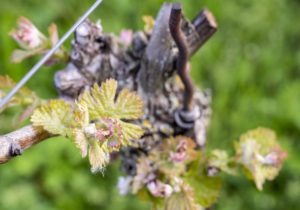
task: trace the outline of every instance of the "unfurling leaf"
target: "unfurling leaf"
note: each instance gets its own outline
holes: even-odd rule
[[[195,202],[199,204],[204,207],[209,207],[213,205],[217,200],[220,194],[221,189],[222,185],[221,178],[219,177],[209,177],[204,174],[194,174],[192,173],[187,176],[185,180],[193,190]]]
[[[235,161],[231,158],[228,155],[226,151],[215,149],[217,150],[213,150],[209,156],[208,161],[208,167],[216,169],[232,175],[236,175],[237,174]]]
[[[106,81],[106,82],[102,84],[101,89],[96,83],[91,90],[91,93],[85,91],[82,96],[79,97],[79,104],[85,104],[88,108],[90,115],[91,120],[96,119],[100,117],[104,117],[118,119],[126,119],[128,120],[133,119],[137,119],[143,115],[143,101],[135,94],[124,88],[120,93],[116,101],[115,100],[117,88],[117,81],[111,79]]]
[[[13,98],[6,104],[6,106],[1,109],[0,108],[0,113],[6,108],[16,106],[21,106],[25,107],[25,112],[20,115],[22,116],[18,119],[23,120],[30,116],[33,111],[41,102],[41,101],[34,92],[23,86],[17,94],[15,94]],[[16,84],[10,77],[6,76],[0,76],[0,99],[6,96],[10,90],[14,88]]]
[[[18,29],[13,29],[10,33],[10,34],[15,40],[19,45],[21,48],[30,50],[31,49],[35,49],[41,47],[47,40],[47,39],[28,19],[24,17],[20,17],[17,22],[18,24]]]
[[[273,180],[278,174],[287,155],[287,154],[280,146],[277,142],[276,135],[272,130],[265,128],[257,128],[257,129],[250,131],[245,134],[241,136],[239,141],[236,145],[236,154],[238,161],[244,168],[247,176],[255,181],[256,187],[260,190],[262,190],[264,182],[267,180]]]
[[[91,169],[92,173],[99,172],[97,171],[102,171],[104,167],[108,164],[109,160],[109,153],[108,153],[102,149],[100,145],[95,141],[91,143],[89,147],[89,157],[90,163],[92,167]]]
[[[34,126],[41,126],[46,130],[53,134],[57,134],[65,136],[71,139],[76,146],[81,152],[82,157],[89,156],[89,160],[92,167],[92,172],[102,171],[109,161],[109,152],[117,151],[123,146],[128,146],[132,144],[132,140],[140,139],[144,132],[140,126],[127,122],[121,120],[129,120],[136,119],[142,116],[143,112],[143,104],[140,98],[127,90],[122,90],[117,99],[115,100],[116,96],[117,84],[116,80],[108,80],[101,85],[103,86],[94,85],[90,92],[85,91],[73,105],[61,100],[54,100],[49,103],[42,106],[36,110],[31,119]]]
[[[198,210],[200,209],[198,205],[194,203],[193,195],[190,195],[186,192],[184,191],[180,191],[182,192],[174,193],[170,196],[170,197],[166,199],[165,203],[164,210]]]
[[[123,139],[123,143],[125,144],[129,144],[130,142],[130,140],[138,139],[143,135],[144,131],[140,126],[130,123],[125,123],[127,122],[120,121],[120,124],[122,128]]]
[[[174,138],[169,139],[166,141],[171,147],[170,143],[171,144],[173,144],[172,147],[174,147],[169,149],[171,150],[169,150],[166,148],[167,151],[170,151],[170,160],[175,163],[181,163],[189,161],[192,161],[196,159],[200,153],[195,150],[196,149],[196,145],[194,141],[188,137],[182,136],[177,136]]]
[[[150,33],[151,33],[152,29],[154,28],[155,22],[154,18],[151,16],[146,16],[148,15],[142,17],[142,18],[145,24],[144,29],[145,32]]]
[[[81,129],[74,129],[72,132],[72,136],[75,144],[76,146],[80,151],[83,158],[85,158],[87,156],[88,152],[88,145],[89,147],[88,141],[84,133]]]
[[[71,104],[66,102],[62,100],[53,100],[35,110],[34,114],[32,115],[31,120],[34,126],[40,126],[52,134],[66,136],[71,128],[72,128],[72,123],[74,123],[74,119],[72,115],[71,116],[72,109]]]
[[[49,33],[49,39],[44,34],[39,31],[31,21],[24,17],[20,17],[17,22],[19,28],[14,29],[10,32],[10,36],[17,42],[21,50],[18,49],[13,52],[11,59],[13,63],[18,63],[22,61],[27,58],[37,55],[43,55],[54,45],[58,42],[58,35],[57,28],[55,24],[51,24],[48,29]],[[46,65],[51,65],[56,63],[60,61],[66,61],[68,56],[66,52],[63,48],[58,49],[54,55],[47,61]]]
[[[118,118],[123,119],[136,119],[142,116],[143,114],[143,102],[135,93],[131,92],[127,89],[123,89],[118,96],[118,97],[115,104],[115,111]]]

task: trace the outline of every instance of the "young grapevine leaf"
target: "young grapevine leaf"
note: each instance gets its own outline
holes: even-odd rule
[[[143,115],[143,101],[135,94],[127,89],[123,89],[118,96],[117,100],[115,100],[117,88],[117,81],[111,79],[102,84],[101,89],[96,83],[91,90],[91,92],[85,91],[81,97],[79,97],[79,104],[85,104],[88,108],[90,115],[91,120],[97,119],[100,117],[104,117],[118,119],[128,119],[126,120],[137,119]]]
[[[170,197],[166,199],[164,207],[164,210],[198,210],[200,209],[198,205],[194,202],[193,195],[189,195],[188,192],[182,191],[181,192],[175,193],[173,193]]]
[[[45,104],[41,106],[42,107],[37,108],[31,118],[31,120],[34,126],[41,126],[46,130],[52,134],[66,136],[71,128],[72,128],[72,124],[74,120],[73,116],[71,115],[72,109],[71,104],[66,102],[62,100],[52,100]]]
[[[34,126],[41,126],[46,130],[53,134],[63,135],[71,139],[81,153],[82,157],[89,156],[92,172],[102,171],[109,161],[109,154],[114,151],[118,151],[123,146],[131,145],[133,140],[139,139],[144,133],[143,129],[139,126],[122,120],[132,120],[137,119],[143,115],[143,104],[141,99],[133,93],[126,90],[122,90],[117,98],[116,96],[117,90],[117,81],[110,79],[103,83],[101,87],[94,85],[90,92],[86,90],[73,105],[61,100],[53,100],[36,110],[31,119]]]
[[[144,131],[140,126],[130,123],[122,122],[124,121],[119,121],[122,128],[122,131],[123,139],[122,139],[124,144],[130,144],[130,140],[133,139],[137,139],[141,137],[143,135]]]
[[[287,155],[287,154],[280,146],[277,142],[276,135],[272,130],[265,128],[258,128],[248,132],[240,137],[239,143],[236,143],[236,153],[238,161],[243,167],[247,176],[255,181],[256,187],[260,190],[262,190],[264,182],[267,180],[273,180],[278,174]]]
[[[152,29],[153,30],[155,23],[155,21],[153,17],[151,16],[146,15],[142,17],[143,20],[145,25],[144,26],[144,31],[148,33],[151,33]]]
[[[30,116],[30,115],[34,109],[41,101],[34,92],[29,89],[25,87],[24,87],[20,89],[20,90],[6,105],[4,108],[0,109],[0,113],[5,109],[10,107],[17,106],[23,106],[25,107],[25,111],[21,114],[21,119],[25,119]],[[10,90],[14,88],[16,84],[9,76],[0,76],[0,99],[6,96]]]
[[[222,182],[220,177],[209,177],[204,174],[199,174],[189,173],[185,180],[190,186],[191,187],[194,194],[194,196],[195,202],[199,204],[204,207],[209,207],[213,205],[217,200],[220,194],[221,189],[222,185]]]
[[[108,153],[105,151],[103,149],[96,141],[91,141],[89,148],[89,158],[91,166],[92,167],[91,170],[93,173],[103,169],[109,161],[109,153]]]
[[[222,171],[231,175],[236,175],[237,173],[236,168],[236,164],[234,160],[234,159],[229,157],[227,152],[222,150],[216,149],[211,152],[208,158],[208,167],[214,168],[218,170]]]

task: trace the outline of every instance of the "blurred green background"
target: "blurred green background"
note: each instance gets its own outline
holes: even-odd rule
[[[192,18],[206,5],[215,15],[219,24],[219,31],[197,54],[192,60],[192,73],[194,81],[202,88],[211,88],[213,93],[213,116],[208,138],[209,148],[217,147],[230,150],[234,141],[241,133],[259,126],[270,127],[276,131],[283,146],[289,153],[288,159],[278,178],[273,182],[268,182],[263,192],[258,192],[251,182],[242,177],[225,177],[226,183],[216,209],[221,210],[289,210],[300,209],[300,146],[299,141],[300,133],[300,0],[294,0],[233,0],[229,1],[215,0],[182,0],[186,16]],[[57,138],[45,142],[33,148],[22,156],[0,167],[0,210],[81,210],[85,209],[122,210],[149,209],[148,205],[131,196],[125,197],[119,196],[116,187],[119,168],[117,163],[109,167],[104,175],[91,175],[87,160],[82,160],[79,153],[73,145],[64,139]],[[1,0],[0,7],[0,74],[7,74],[16,80],[20,79],[37,60],[31,59],[21,64],[10,64],[10,56],[16,45],[7,33],[13,28],[18,17],[23,16],[28,17],[45,33],[49,24],[53,22],[57,23],[61,36],[93,2],[92,0]],[[122,28],[142,29],[143,25],[141,17],[146,14],[155,16],[163,0],[104,0],[103,4],[92,16],[93,21],[101,18],[105,31],[119,33]],[[44,98],[52,98],[56,96],[52,81],[54,72],[63,67],[43,68],[27,85]],[[13,109],[0,115],[0,132],[4,133],[12,130],[12,114],[17,111]]]

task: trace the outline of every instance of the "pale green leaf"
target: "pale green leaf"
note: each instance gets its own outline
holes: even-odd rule
[[[118,96],[115,106],[115,111],[119,119],[136,119],[142,116],[143,114],[143,102],[138,95],[137,95],[133,92],[132,92],[127,89],[123,89]]]
[[[36,107],[40,102],[40,100],[33,91],[32,91],[25,87],[24,87],[20,89],[17,94],[15,94],[13,98],[8,102],[4,108],[0,109],[0,113],[1,112],[6,108],[14,106],[32,106]],[[16,84],[10,77],[6,76],[1,76],[0,74],[0,99],[4,97],[14,88]]]
[[[92,167],[91,169],[92,173],[101,172],[102,172],[104,167],[109,163],[109,154],[104,151],[96,141],[92,141],[91,143],[90,141],[89,152],[89,160]]]
[[[166,199],[165,203],[164,210],[198,210],[200,209],[199,206],[194,203],[194,200],[192,195],[190,195],[183,191],[182,191],[178,193],[173,193],[171,196]]]
[[[83,158],[87,156],[88,150],[89,145],[88,140],[85,135],[83,131],[80,129],[74,129],[73,128],[72,133],[73,140],[76,146],[81,152],[81,154]]]
[[[144,30],[148,33],[151,33],[152,29],[153,30],[155,23],[155,21],[153,17],[151,16],[146,16],[148,15],[142,17],[142,18],[145,24],[144,26]]]
[[[123,141],[123,145],[129,145],[131,140],[136,140],[140,138],[144,133],[144,130],[139,126],[131,123],[127,123],[122,121],[120,121],[121,129],[122,127]]]
[[[43,105],[36,109],[34,113],[31,118],[31,122],[32,122],[34,126],[40,126],[42,127],[49,132],[53,134],[59,134],[57,135],[67,136],[69,130],[72,126],[73,123],[74,125],[74,120],[72,114],[72,109],[71,104],[68,103],[62,100],[53,100]]]
[[[209,177],[203,174],[199,174],[197,175],[193,174],[193,175],[187,177],[185,180],[190,186],[194,192],[194,196],[195,202],[199,204],[204,207],[209,207],[213,205],[217,200],[220,194],[222,183],[220,177]]]
[[[285,151],[281,148],[277,141],[275,133],[271,130],[266,128],[258,128],[248,132],[240,137],[240,141],[236,145],[236,154],[238,162],[242,165],[246,174],[249,178],[254,180],[256,187],[260,190],[262,190],[264,182],[267,180],[273,180],[278,174],[287,155]]]
[[[86,126],[90,123],[89,114],[88,108],[84,104],[80,104],[77,102],[75,102],[76,107],[75,105],[74,116],[74,120],[78,125],[78,126],[82,128]]]
[[[79,104],[85,104],[88,108],[90,114],[91,120],[100,118],[98,117],[103,117],[119,119],[126,119],[128,120],[133,119],[137,119],[143,115],[143,103],[141,99],[135,94],[126,89],[123,89],[116,100],[117,83],[114,79],[110,79],[105,82],[99,87],[96,83],[93,87],[90,92],[90,93],[86,90],[83,94],[79,99]]]
[[[231,158],[230,159],[226,151],[215,149],[217,150],[213,150],[209,156],[208,161],[208,166],[211,167],[218,169],[224,172],[232,175],[236,175],[237,174],[235,161]]]
[[[198,161],[192,164],[191,163],[188,173],[184,178],[185,183],[187,183],[190,189],[193,193],[195,202],[203,207],[211,207],[217,200],[220,194],[222,183],[221,178],[218,176],[210,177],[206,175],[207,173],[205,169],[202,164],[201,162],[201,165]]]
[[[91,119],[94,120],[98,119],[100,117],[115,117],[114,108],[114,101],[117,88],[117,83],[115,80],[111,79],[105,82],[101,85],[101,89],[96,83],[93,87],[90,92],[90,93],[86,90],[79,98],[79,103],[81,104],[85,104],[88,108],[90,115]]]

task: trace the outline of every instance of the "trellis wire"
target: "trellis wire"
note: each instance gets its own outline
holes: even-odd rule
[[[35,64],[32,68],[19,82],[0,102],[0,111],[10,100],[26,83],[40,68],[43,64],[44,65],[47,61],[59,48],[73,33],[81,23],[85,21],[85,20],[100,4],[103,0],[97,0],[84,14],[64,35],[56,44],[39,62]]]

